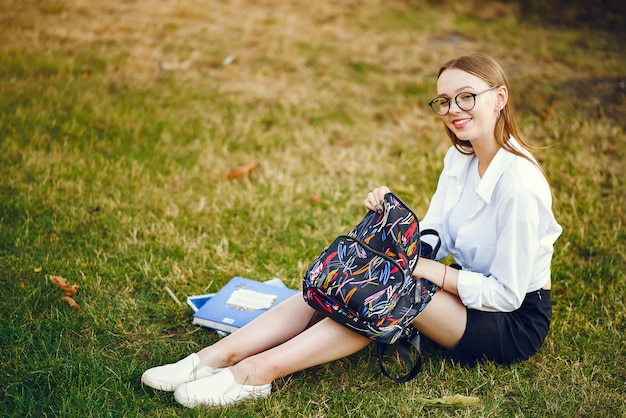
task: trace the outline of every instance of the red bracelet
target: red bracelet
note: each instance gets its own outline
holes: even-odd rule
[[[444,264],[444,272],[443,279],[441,287],[442,292],[443,291],[445,291],[444,286],[445,286],[445,282],[447,271],[447,265]]]

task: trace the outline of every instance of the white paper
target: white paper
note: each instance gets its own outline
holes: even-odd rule
[[[227,305],[236,305],[239,309],[248,310],[269,309],[276,299],[278,295],[267,294],[244,288],[239,288],[233,292],[227,301]]]

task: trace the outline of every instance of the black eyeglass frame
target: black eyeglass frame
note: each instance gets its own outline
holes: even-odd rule
[[[462,92],[458,94],[454,97],[454,101],[461,110],[466,111],[471,111],[475,107],[476,103],[476,97],[482,94],[500,87],[500,85],[496,85],[488,88],[485,90],[478,92],[478,93]],[[437,97],[432,100],[429,103],[430,108],[432,109],[434,113],[440,116],[444,116],[449,113],[451,100],[447,98],[443,97]],[[462,95],[469,95],[473,97],[473,105],[469,108],[465,108],[460,104],[458,98]],[[435,102],[439,101],[444,98],[448,103],[448,108],[445,113],[440,113],[435,110],[434,106]]]

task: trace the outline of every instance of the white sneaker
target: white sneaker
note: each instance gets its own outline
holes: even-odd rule
[[[224,369],[206,366],[201,364],[199,356],[194,353],[175,363],[151,368],[145,371],[141,378],[141,382],[146,385],[155,389],[173,392],[181,384],[214,375]]]
[[[185,384],[179,386],[174,393],[175,400],[186,407],[192,408],[199,405],[212,405],[212,406],[233,404],[244,400],[248,398],[263,397],[269,396],[271,392],[271,383],[259,386],[243,385],[236,383],[233,375],[231,369],[225,369],[220,372],[212,376],[201,379]]]

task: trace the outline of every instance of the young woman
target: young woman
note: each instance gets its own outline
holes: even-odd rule
[[[478,53],[459,57],[444,64],[439,71],[437,86],[438,96],[429,103],[433,111],[441,117],[453,145],[446,154],[438,186],[420,227],[437,229],[443,241],[437,259],[453,255],[457,269],[429,259],[419,259],[413,276],[427,279],[439,288],[423,311],[415,319],[414,326],[424,335],[452,352],[452,357],[462,364],[473,364],[483,359],[505,364],[526,359],[536,353],[544,341],[550,325],[551,310],[550,289],[550,267],[554,243],[562,231],[551,210],[552,195],[543,172],[518,132],[507,79],[501,67],[491,57]],[[351,355],[368,345],[370,341],[327,318],[314,321],[315,311],[297,294],[224,339],[175,363],[150,369],[143,374],[142,383],[154,388],[174,392],[175,400],[188,407],[199,405],[223,405],[270,394],[272,380],[304,369]],[[369,193],[364,203],[368,209],[375,211],[389,189],[383,185]]]

